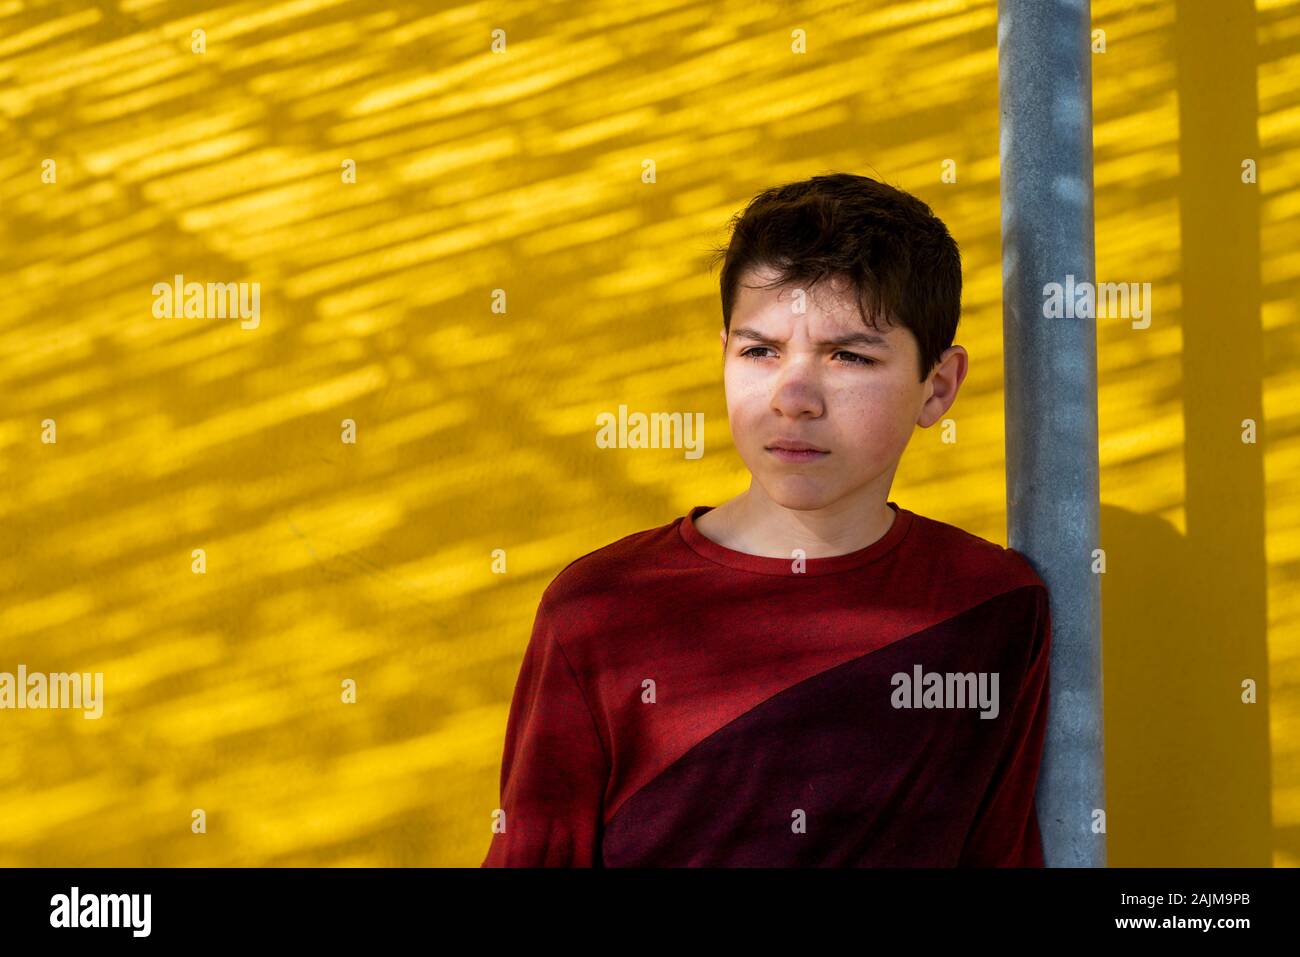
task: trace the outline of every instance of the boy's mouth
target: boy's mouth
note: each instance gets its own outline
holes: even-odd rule
[[[825,450],[806,442],[780,440],[766,447],[766,450],[782,461],[795,462],[809,462],[831,454]]]

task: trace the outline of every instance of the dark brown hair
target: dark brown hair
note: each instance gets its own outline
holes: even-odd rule
[[[752,199],[744,211],[732,217],[730,243],[714,250],[710,268],[722,260],[721,301],[725,329],[728,333],[739,280],[746,269],[764,267],[777,271],[777,278],[756,288],[766,288],[791,282],[812,286],[827,276],[846,276],[865,324],[879,331],[878,320],[900,324],[912,332],[919,347],[921,382],[933,369],[943,351],[952,345],[959,319],[962,277],[959,249],[945,225],[923,200],[866,176],[836,172],[764,190]]]

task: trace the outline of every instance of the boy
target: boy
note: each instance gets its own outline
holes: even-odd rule
[[[893,476],[915,426],[928,427],[945,417],[967,372],[967,353],[953,341],[960,312],[961,270],[958,248],[942,222],[919,199],[866,177],[836,173],[766,190],[736,219],[721,274],[725,392],[733,441],[753,476],[746,492],[716,507],[696,506],[669,524],[630,535],[569,563],[544,591],[513,696],[501,772],[501,800],[484,866],[1043,866],[1034,795],[1045,729],[1051,625],[1046,587],[1023,555],[888,501]]]

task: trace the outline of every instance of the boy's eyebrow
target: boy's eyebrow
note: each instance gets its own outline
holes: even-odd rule
[[[880,336],[863,332],[856,332],[844,336],[826,340],[820,340],[813,344],[821,346],[878,346],[885,349],[889,348],[887,340]],[[780,340],[769,338],[758,331],[747,327],[739,327],[731,330],[730,335],[743,339],[759,342],[781,344]]]

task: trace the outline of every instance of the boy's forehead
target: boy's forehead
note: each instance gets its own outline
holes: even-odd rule
[[[846,277],[830,276],[810,285],[797,282],[763,288],[757,284],[770,282],[778,276],[774,271],[752,269],[742,275],[732,317],[733,324],[743,321],[749,326],[760,325],[774,334],[806,323],[820,335],[837,335],[861,332],[865,327],[853,287]],[[878,322],[879,328],[870,331],[891,340],[891,325]],[[803,293],[802,313],[795,308],[800,289]]]

